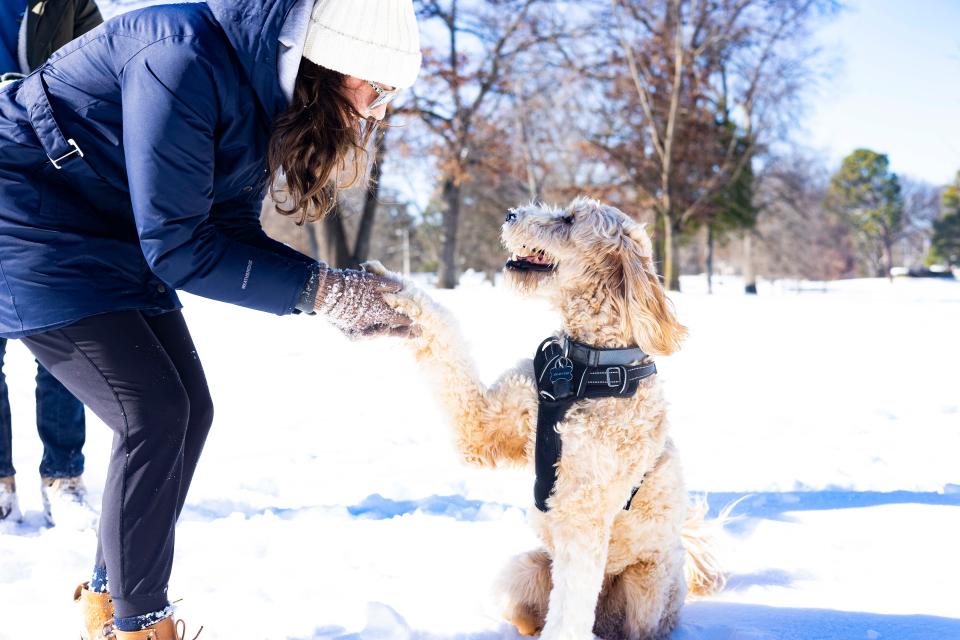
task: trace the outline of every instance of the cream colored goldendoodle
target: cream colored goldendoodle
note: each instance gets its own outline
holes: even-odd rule
[[[641,380],[634,396],[579,399],[556,426],[563,444],[547,512],[531,507],[530,520],[545,547],[514,558],[504,573],[505,616],[523,634],[551,640],[600,638],[640,640],[666,637],[675,626],[687,592],[706,593],[722,588],[723,577],[708,546],[703,507],[690,507],[677,452],[668,435],[667,409],[658,375]],[[513,255],[505,277],[522,292],[546,294],[562,315],[561,335],[596,348],[640,347],[646,354],[665,355],[675,352],[687,331],[677,320],[653,267],[651,242],[643,228],[617,209],[580,197],[563,210],[531,205],[511,211],[502,230],[503,243]],[[503,464],[532,465],[537,437],[538,391],[532,360],[525,360],[488,389],[479,379],[451,315],[410,284],[388,302],[414,319],[422,333],[411,341],[418,360],[430,376],[455,429],[457,446],[467,462],[491,468]],[[623,507],[638,486],[628,511]]]

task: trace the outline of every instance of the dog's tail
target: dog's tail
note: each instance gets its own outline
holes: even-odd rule
[[[682,529],[682,540],[686,550],[685,575],[689,594],[696,596],[705,596],[717,593],[722,590],[726,582],[726,576],[715,553],[715,537],[730,519],[730,512],[736,503],[729,505],[715,519],[707,520],[708,505],[706,498],[701,496],[688,506],[687,516]]]

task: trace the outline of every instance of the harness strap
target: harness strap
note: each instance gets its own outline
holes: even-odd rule
[[[593,370],[587,372],[584,384],[609,388],[618,388],[623,386],[624,382],[629,383],[641,380],[656,373],[656,366],[652,363],[631,367],[617,366],[613,366],[600,370]]]
[[[556,427],[574,403],[580,400],[607,397],[629,398],[636,394],[640,381],[656,373],[656,365],[651,363],[627,366],[631,363],[648,357],[640,348],[620,349],[596,349],[565,338],[562,343],[557,337],[551,337],[541,343],[534,357],[534,369],[539,397],[536,446],[535,453],[536,479],[534,489],[535,504],[540,511],[548,512],[547,501],[553,491],[562,448],[561,438]],[[628,511],[640,486],[633,489],[624,507]]]
[[[579,361],[591,367],[614,365],[626,365],[632,362],[642,361],[648,356],[640,347],[622,348],[596,348],[573,340],[564,335],[562,346],[563,350],[571,359]]]

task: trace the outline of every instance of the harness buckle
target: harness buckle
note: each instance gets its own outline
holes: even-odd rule
[[[608,367],[605,371],[607,386],[611,388],[617,388],[622,386],[623,382],[623,376],[622,367],[616,366]],[[615,379],[612,374],[616,374]]]
[[[83,159],[84,154],[73,138],[67,140],[67,143],[74,149],[55,159],[48,157],[54,168],[58,170],[62,169],[62,165],[58,164],[73,155],[76,154]]]

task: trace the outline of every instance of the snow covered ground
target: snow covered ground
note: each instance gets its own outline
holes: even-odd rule
[[[744,297],[736,281],[720,282],[716,296],[706,296],[700,280],[690,279],[675,302],[692,335],[681,354],[658,361],[672,404],[673,432],[683,454],[691,490],[708,493],[713,511],[746,495],[721,543],[721,555],[731,575],[728,589],[718,597],[688,604],[674,640],[960,639],[960,552],[960,457],[960,282],[851,281],[797,294],[792,287],[767,285],[758,297]],[[349,344],[317,317],[278,318],[186,296],[186,311],[218,405],[215,424],[179,529],[177,558],[171,592],[192,634],[203,624],[203,639],[511,639],[517,635],[500,620],[491,584],[508,557],[538,544],[523,520],[532,494],[532,473],[471,470],[458,464],[432,395],[400,343],[388,340]],[[6,362],[15,422],[14,450],[25,522],[0,534],[0,639],[76,638],[72,588],[89,575],[95,534],[44,527],[37,475],[40,447],[33,425],[33,363],[22,346],[13,342]],[[469,282],[455,292],[435,292],[460,318],[487,380],[526,354],[557,325],[546,306],[481,283]],[[89,415],[86,482],[99,500],[109,442],[109,430]]]

